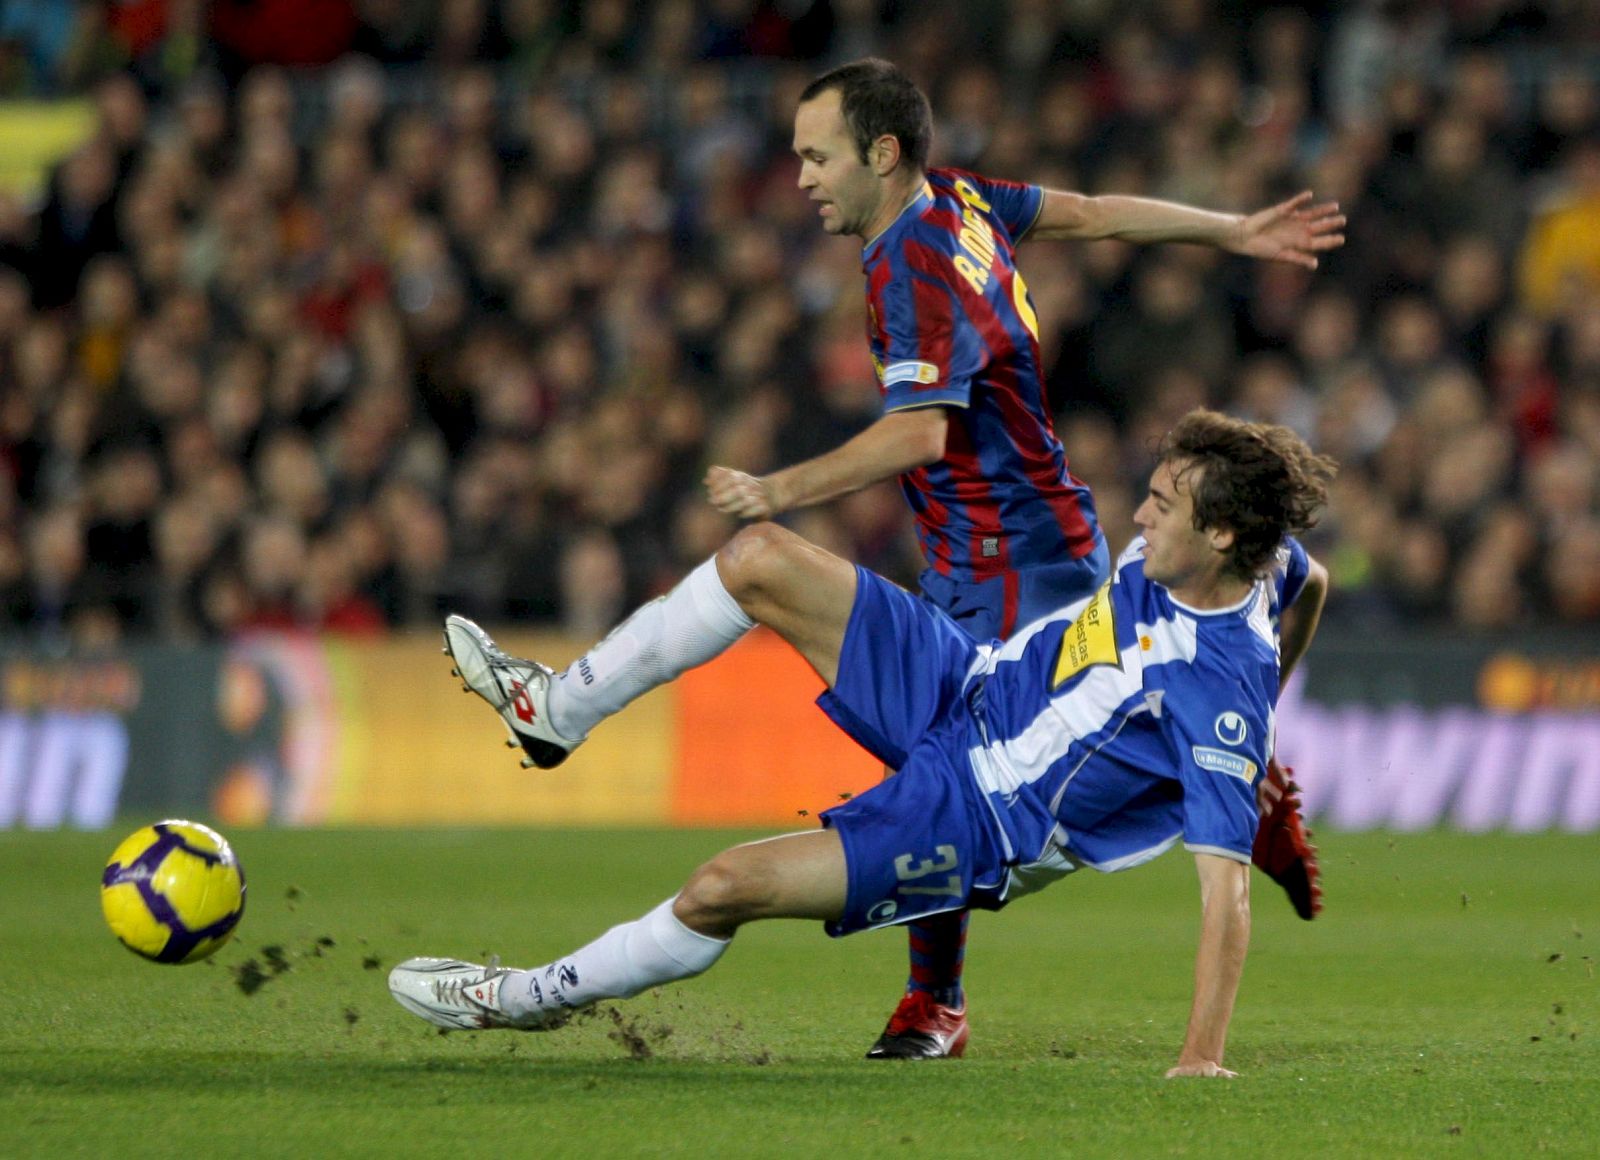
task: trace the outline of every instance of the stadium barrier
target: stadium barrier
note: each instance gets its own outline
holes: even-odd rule
[[[768,632],[757,631],[717,661],[634,703],[555,771],[521,771],[482,704],[454,692],[434,633],[371,642],[264,634],[226,645],[133,647],[112,657],[74,658],[0,647],[0,828],[106,827],[116,818],[194,814],[234,827],[263,825],[806,826],[817,812],[875,784],[881,769],[810,704],[822,685],[798,657]],[[1600,648],[1571,636],[1520,639],[1512,646],[1444,638],[1357,640],[1326,633],[1279,707],[1279,753],[1298,773],[1312,817],[1340,828],[1600,829]],[[579,652],[580,643],[554,636],[506,633],[507,648],[563,665]]]

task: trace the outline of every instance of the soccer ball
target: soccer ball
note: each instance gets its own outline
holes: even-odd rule
[[[246,890],[243,872],[228,842],[211,828],[189,821],[167,820],[139,829],[127,837],[112,854],[103,872],[101,896],[103,914],[114,935],[131,951],[154,962],[174,964],[194,962],[208,957],[228,940],[243,914]]]

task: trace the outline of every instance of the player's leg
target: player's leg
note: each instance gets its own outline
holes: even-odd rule
[[[857,585],[854,566],[775,524],[765,523],[746,526],[666,597],[646,605],[570,666],[551,690],[550,708],[555,724],[570,735],[582,735],[644,693],[719,655],[758,622],[771,628],[798,650],[831,685]]]
[[[573,1011],[603,1000],[629,998],[647,989],[701,974],[720,958],[737,928],[748,922],[766,918],[839,919],[845,903],[848,876],[843,845],[832,829],[779,837],[726,850],[695,871],[680,892],[635,921],[620,924],[576,951],[529,971],[445,959],[411,958],[390,972],[390,991],[406,1010],[446,1028],[547,1030],[562,1025]]]
[[[827,680],[837,666],[838,643],[848,619],[856,582],[854,567],[773,524],[743,528],[717,555],[699,566],[667,595],[644,605],[559,675],[537,662],[508,656],[473,622],[457,615],[447,618],[444,639],[466,689],[477,692],[494,707],[510,730],[509,745],[521,745],[528,754],[524,764],[548,768],[560,763],[594,727],[644,693],[721,654],[757,623],[767,623],[799,649]]]
[[[390,990],[405,1009],[445,1028],[545,1030],[563,1024],[572,1011],[602,1000],[632,997],[645,989],[697,975],[716,963],[741,925],[766,918],[807,918],[825,921],[831,934],[842,935],[962,906],[974,897],[998,899],[1008,871],[987,811],[963,765],[966,739],[935,732],[919,742],[902,773],[823,815],[827,829],[742,845],[723,852],[692,873],[680,893],[634,921],[621,924],[576,951],[530,971],[444,959],[410,959],[390,972]],[[946,1054],[960,1054],[962,1039],[949,1043]]]
[[[868,1059],[918,1059],[947,1057],[964,1049],[968,1034],[963,980],[970,912],[961,910],[935,914],[907,924],[908,972],[903,995],[880,1035],[866,1054]],[[1003,637],[1005,621],[1016,618],[1016,573],[1010,573],[980,582],[959,582],[929,570],[922,578],[922,597],[940,609],[978,642]]]
[[[882,1034],[869,1050],[868,1059],[936,1058],[948,1055],[951,1043],[965,1044],[967,1033],[964,973],[970,914],[964,910],[930,916],[907,924],[909,968],[905,991]],[[951,619],[977,640],[1005,639],[1019,628],[1067,604],[1092,594],[1109,574],[1109,555],[1103,543],[1080,561],[1043,568],[1007,572],[979,582],[957,582],[930,570],[922,578],[923,597],[944,610]]]
[[[764,523],[745,527],[720,550],[716,558],[717,569],[729,593],[748,617],[774,630],[807,660],[830,688],[836,683],[841,650],[857,593],[857,567],[776,524]]]

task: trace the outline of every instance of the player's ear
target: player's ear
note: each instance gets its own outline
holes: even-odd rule
[[[1207,530],[1210,545],[1213,550],[1219,553],[1227,553],[1233,546],[1236,538],[1233,530],[1226,528],[1212,528]]]
[[[897,167],[901,156],[900,143],[893,134],[884,134],[876,139],[869,150],[869,161],[878,177],[886,177]]]

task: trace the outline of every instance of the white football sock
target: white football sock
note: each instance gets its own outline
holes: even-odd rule
[[[668,594],[642,606],[551,683],[548,705],[551,724],[565,738],[584,739],[592,728],[642,694],[721,654],[755,625],[728,592],[719,577],[714,558],[702,563]]]
[[[639,919],[612,928],[590,944],[547,965],[507,976],[501,985],[500,1002],[507,1014],[517,1019],[540,1011],[576,1008],[607,999],[628,998],[652,987],[700,974],[716,962],[730,942],[692,932],[672,912],[673,899],[668,899]]]

